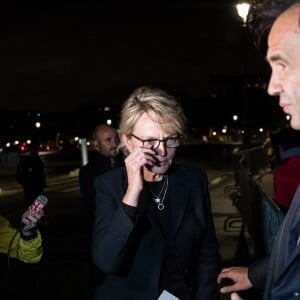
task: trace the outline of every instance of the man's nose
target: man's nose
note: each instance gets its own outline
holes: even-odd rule
[[[277,75],[273,73],[272,73],[270,78],[267,91],[269,95],[274,96],[275,96],[279,95],[282,90],[282,86],[281,81]]]

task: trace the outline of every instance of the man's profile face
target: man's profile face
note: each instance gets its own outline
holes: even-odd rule
[[[268,46],[267,59],[271,67],[272,72],[268,88],[268,94],[275,96],[279,96],[280,100],[279,104],[285,113],[291,115],[291,126],[295,129],[300,129],[300,18],[300,4],[293,6],[283,13],[274,23],[271,29],[268,40]]]

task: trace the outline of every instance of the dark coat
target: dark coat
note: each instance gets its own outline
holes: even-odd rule
[[[94,155],[90,157],[90,161],[85,165],[80,168],[79,173],[79,179],[80,189],[84,203],[84,207],[86,211],[87,219],[87,234],[89,249],[89,253],[91,253],[92,232],[93,230],[95,207],[95,194],[94,181],[96,177],[111,169],[115,167],[119,167],[124,165],[124,159],[121,153],[116,157],[114,165],[112,165],[110,157],[104,156],[97,152],[93,152]],[[95,284],[102,280],[102,272],[91,263],[91,276],[90,278],[92,287],[94,288]]]
[[[97,266],[106,274],[104,280],[97,288],[95,300],[109,300],[113,299],[132,300],[156,300],[159,296],[159,281],[162,268],[165,242],[158,223],[154,209],[145,188],[141,193],[135,222],[126,214],[122,206],[122,199],[127,189],[127,176],[125,168],[119,168],[106,173],[95,180],[96,198],[96,207],[93,246],[93,259]],[[176,166],[169,173],[168,201],[170,201],[170,206],[173,232],[172,238],[181,275],[189,293],[189,297],[180,300],[192,299],[211,300],[218,299],[216,278],[220,270],[220,260],[211,211],[207,177],[199,168]]]
[[[116,158],[116,162],[114,166],[112,166],[110,158],[106,156],[102,155],[97,152],[86,165],[82,166],[79,171],[79,180],[80,190],[84,201],[87,208],[88,212],[89,219],[93,219],[95,207],[95,196],[94,181],[96,177],[111,169],[113,167],[118,167],[123,165],[123,157],[124,156],[120,155]]]
[[[297,190],[291,205],[278,233],[276,241],[273,249],[270,263],[268,273],[264,299],[267,300],[279,300],[300,299],[300,185]]]
[[[266,283],[266,279],[269,265],[270,261],[270,258],[271,257],[267,256],[255,262],[250,265],[248,272],[248,277],[253,285],[254,289],[258,291],[263,291],[265,287]]]
[[[278,232],[271,255],[271,258],[266,258],[250,266],[248,276],[255,289],[259,290],[264,288],[264,300],[285,300],[300,299],[300,216],[300,185],[297,190],[291,205]]]

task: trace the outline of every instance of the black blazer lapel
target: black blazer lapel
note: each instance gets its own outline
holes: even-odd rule
[[[169,206],[171,212],[172,224],[174,224],[173,231],[173,237],[175,236],[181,223],[186,210],[186,208],[191,198],[191,191],[189,187],[186,183],[186,178],[180,173],[175,172],[170,175],[169,181],[169,197],[168,201],[172,201]]]

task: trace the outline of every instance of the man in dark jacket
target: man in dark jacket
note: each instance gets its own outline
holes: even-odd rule
[[[235,281],[233,285],[221,288],[221,292],[230,292],[244,290],[251,288],[251,287],[258,288],[260,284],[264,284],[264,300],[277,300],[300,299],[300,189],[299,185],[290,207],[286,215],[278,232],[273,248],[270,261],[266,260],[264,264],[255,264],[249,268],[241,267],[235,267],[223,269],[218,277],[218,282],[225,278],[229,278]],[[283,109],[285,113],[291,115],[291,127],[300,131],[300,0],[268,1],[268,10],[265,10],[263,22],[263,26],[271,24],[271,28],[268,38],[268,44],[267,59],[271,67],[272,71],[271,77],[268,88],[268,94],[275,96],[279,96],[279,104]],[[237,294],[233,293],[231,298],[237,300]]]
[[[94,149],[95,150],[91,155],[90,161],[85,165],[80,168],[79,175],[79,180],[80,188],[84,203],[87,210],[88,225],[87,230],[89,249],[91,246],[94,219],[95,201],[95,194],[94,181],[96,177],[111,169],[111,168],[118,167],[123,165],[123,155],[117,151],[117,147],[119,143],[118,135],[116,129],[104,123],[96,126],[92,134]],[[95,285],[101,280],[102,276],[101,272],[91,263],[90,267],[91,279],[91,289],[93,290]]]
[[[105,172],[114,167],[118,167],[123,165],[123,159],[122,154],[118,152],[117,147],[119,143],[118,135],[116,129],[104,123],[96,126],[92,134],[94,149],[96,150],[91,155],[90,161],[85,165],[80,168],[79,174],[79,178],[80,190],[84,201],[87,206],[89,219],[89,222],[92,226],[95,206],[95,195],[94,182],[95,178]]]

